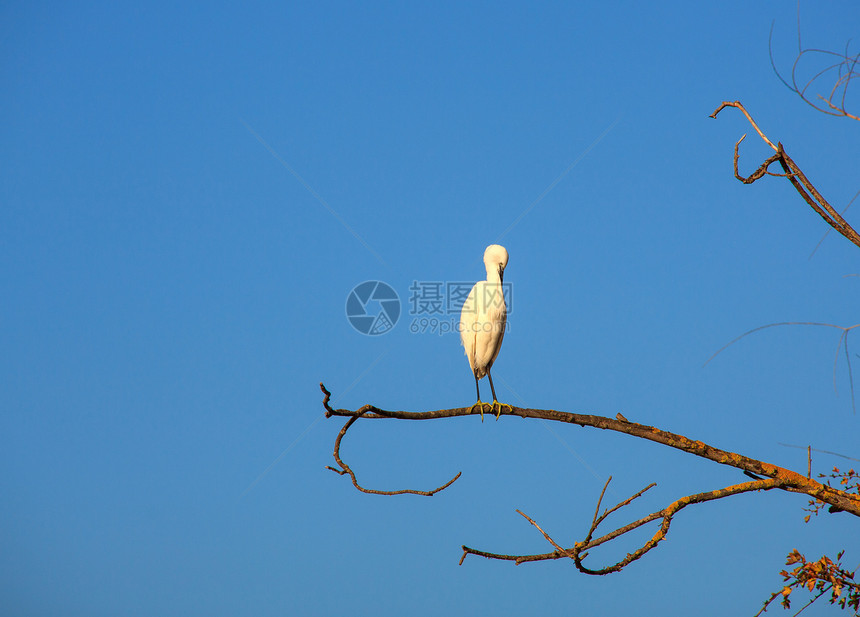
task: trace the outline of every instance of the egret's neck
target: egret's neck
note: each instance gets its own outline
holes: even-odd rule
[[[497,268],[489,265],[487,267],[487,282],[490,283],[500,284],[501,280],[499,272]]]

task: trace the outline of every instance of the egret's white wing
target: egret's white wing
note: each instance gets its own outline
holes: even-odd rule
[[[498,337],[495,346],[495,350],[490,361],[488,366],[492,366],[500,351],[505,333],[506,327],[506,307],[503,302],[500,316],[496,320],[495,327],[499,328],[497,331]]]
[[[478,318],[476,325],[476,337],[475,370],[480,378],[492,365],[499,353],[504,333],[504,328],[506,321],[506,308],[501,286],[497,283],[483,281],[476,285],[476,298]]]
[[[460,332],[461,342],[464,347],[469,364],[473,372],[475,368],[476,346],[476,339],[478,320],[478,308],[476,303],[478,284],[475,284],[471,290],[461,310],[460,326]]]

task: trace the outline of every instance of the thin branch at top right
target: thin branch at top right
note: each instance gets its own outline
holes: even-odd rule
[[[783,76],[777,68],[772,49],[773,27],[772,23],[768,44],[770,60],[774,72],[784,85],[794,92],[806,103],[815,109],[826,114],[860,121],[860,115],[850,113],[846,107],[850,83],[860,76],[860,53],[849,52],[850,40],[846,43],[844,52],[802,47],[800,40],[800,26],[798,14],[798,51],[787,78]],[[825,91],[830,88],[829,94]]]

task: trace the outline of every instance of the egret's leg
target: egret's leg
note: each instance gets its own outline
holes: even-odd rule
[[[491,391],[494,401],[497,400],[496,397],[492,380],[492,379],[489,367],[487,370],[487,374],[489,382],[491,387]]]
[[[480,394],[477,375],[472,374],[475,378],[477,398],[477,402],[470,408],[470,414],[474,412],[475,407],[478,407],[481,415],[481,420],[483,423],[483,409],[484,403],[480,399]]]
[[[508,407],[508,411],[512,413],[512,406],[508,404],[503,404],[498,401],[495,393],[491,375],[489,368],[488,367],[487,374],[490,384],[493,397],[493,403],[491,407],[491,411],[498,409],[496,416],[497,421],[501,414],[503,407]]]

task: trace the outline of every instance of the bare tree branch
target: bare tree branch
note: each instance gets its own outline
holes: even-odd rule
[[[463,546],[463,554],[460,563],[470,554],[495,559],[515,561],[517,565],[528,562],[557,559],[567,557],[573,559],[578,570],[588,575],[605,575],[619,571],[651,550],[666,537],[673,516],[684,507],[696,503],[701,503],[746,492],[772,489],[780,487],[784,481],[780,479],[763,479],[684,497],[673,502],[667,507],[617,529],[595,540],[591,540],[591,535],[606,515],[627,504],[653,486],[652,484],[605,513],[602,517],[594,519],[585,540],[578,542],[572,548],[563,548],[554,540],[533,520],[518,510],[517,511],[539,530],[544,537],[556,550],[551,553],[531,555],[502,555],[478,550]],[[587,568],[581,561],[587,557],[587,550],[610,541],[649,522],[662,518],[661,525],[653,537],[641,547],[613,565],[597,569]]]
[[[504,409],[501,414],[533,419],[541,419],[619,432],[658,443],[725,465],[729,466],[767,478],[781,478],[784,490],[810,496],[854,514],[860,517],[860,497],[828,487],[795,472],[775,465],[714,447],[697,440],[692,440],[684,436],[650,426],[601,416],[512,406],[510,410]],[[357,410],[335,409],[329,405],[330,392],[320,383],[321,389],[325,396],[323,401],[327,417],[335,416],[372,419],[430,420],[471,415],[471,407],[444,409],[423,412],[397,411],[383,410],[371,405],[365,405]]]
[[[788,155],[785,151],[782,144],[778,142],[776,146],[764,134],[741,103],[737,101],[731,102],[725,101],[709,116],[715,118],[724,107],[733,107],[740,110],[763,140],[777,153],[770,157],[752,174],[745,178],[738,173],[738,149],[743,137],[736,143],[734,153],[734,169],[735,175],[742,183],[749,184],[759,179],[765,175],[784,175],[789,180],[800,195],[830,226],[860,248],[860,236],[816,189],[797,165]],[[783,168],[784,174],[775,174],[768,171],[768,167],[773,163],[778,161]]]
[[[619,571],[633,561],[638,559],[655,547],[666,537],[673,517],[679,511],[689,505],[697,503],[702,503],[746,492],[785,487],[784,480],[776,478],[753,481],[731,486],[725,488],[687,496],[673,502],[667,507],[640,520],[644,523],[658,518],[662,518],[661,526],[650,540],[641,547],[613,565],[595,570],[584,567],[579,560],[575,560],[577,568],[583,573],[595,575],[603,575]]]
[[[567,558],[572,559],[579,571],[593,575],[603,575],[618,571],[647,553],[666,537],[673,517],[685,507],[747,492],[776,489],[808,495],[815,502],[830,504],[833,511],[845,511],[860,517],[860,495],[837,489],[785,468],[720,449],[675,433],[629,421],[594,415],[516,407],[501,411],[503,415],[518,416],[525,419],[542,419],[619,432],[658,443],[758,476],[756,480],[679,498],[662,509],[615,529],[593,540],[595,531],[610,515],[629,504],[655,485],[651,484],[601,514],[600,509],[609,481],[604,486],[597,503],[592,521],[584,540],[569,548],[564,547],[550,536],[537,522],[518,510],[544,537],[555,550],[550,553],[523,555],[514,555],[488,552],[464,546],[460,563],[469,555],[520,563]],[[386,491],[367,489],[358,485],[354,471],[340,458],[340,444],[347,430],[359,419],[431,420],[472,415],[470,407],[466,407],[419,412],[383,410],[372,405],[365,405],[356,410],[336,409],[329,406],[330,392],[320,383],[327,417],[337,416],[349,418],[335,441],[334,457],[341,469],[329,468],[341,475],[349,474],[355,487],[362,492],[386,495],[406,494],[432,495],[445,489],[460,477],[459,473],[448,483],[431,491],[406,490]],[[661,520],[661,525],[649,541],[614,564],[600,568],[590,568],[583,564],[588,549],[601,545],[655,520]]]
[[[797,26],[798,30],[798,51],[792,66],[789,79],[784,78],[777,68],[774,58],[772,45],[773,33],[773,23],[770,31],[768,45],[770,61],[773,71],[784,85],[799,96],[808,105],[825,114],[840,117],[845,117],[860,121],[860,116],[848,112],[846,108],[846,100],[851,82],[860,76],[857,68],[860,61],[860,53],[854,54],[849,53],[850,39],[846,44],[845,49],[842,53],[826,50],[810,48],[804,49],[800,43],[800,21],[798,12]],[[812,61],[829,59],[832,63],[813,74],[802,87],[798,82],[801,61],[808,59]],[[807,92],[815,83],[826,76],[831,80],[834,70],[837,75],[828,97],[818,94],[812,100]]]
[[[826,238],[831,230],[832,229],[827,229],[819,241],[816,246],[810,254],[809,259],[813,257],[815,253]],[[843,209],[840,214],[844,217],[845,213],[860,194],[860,190],[858,190],[848,203]]]

